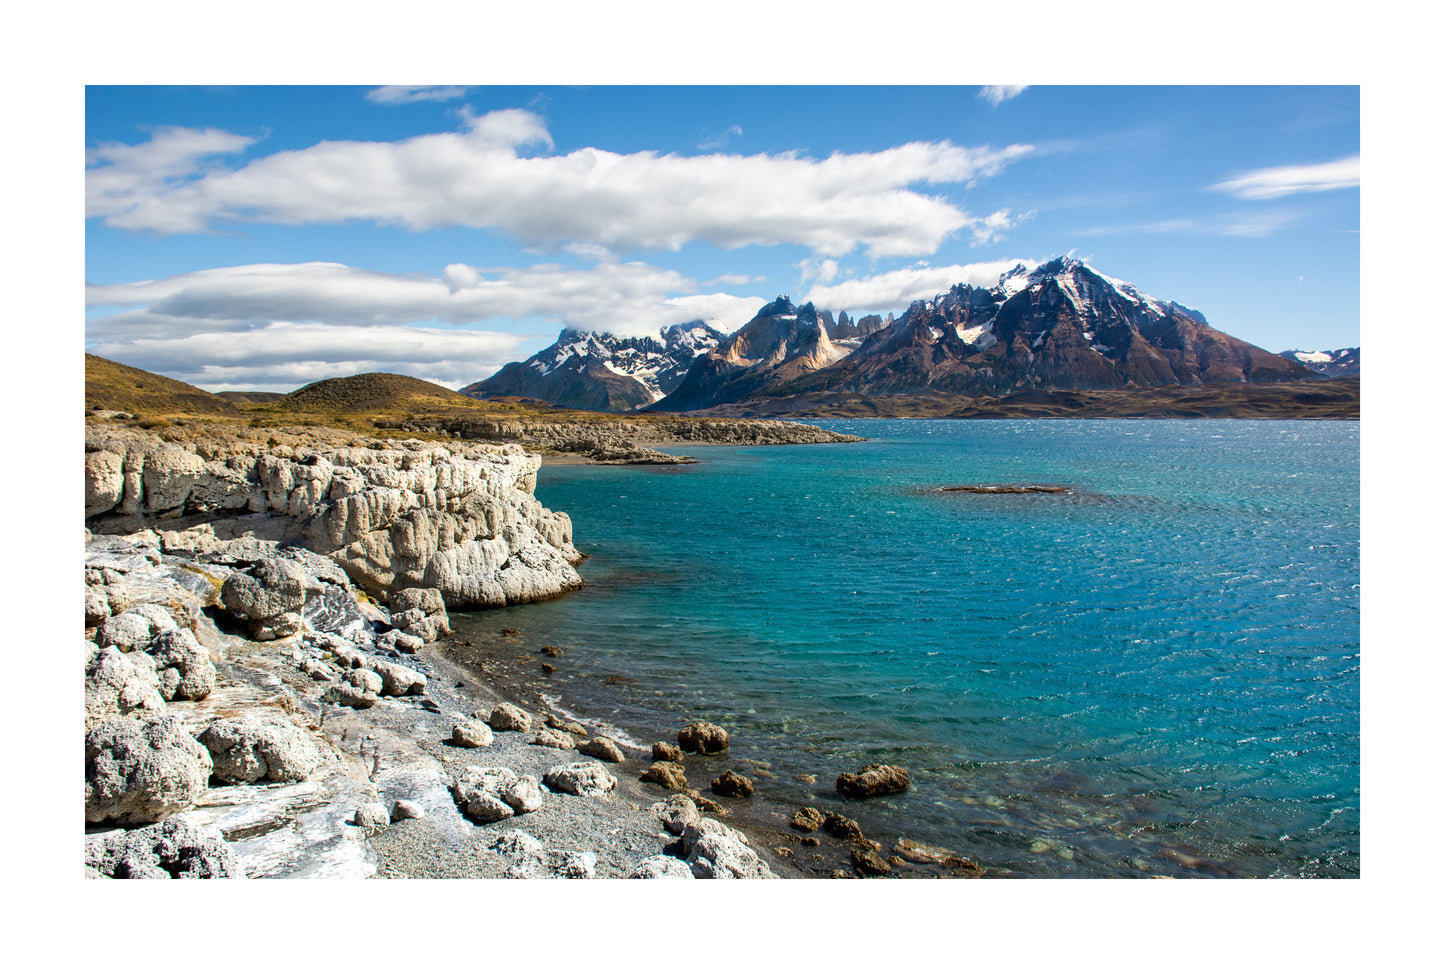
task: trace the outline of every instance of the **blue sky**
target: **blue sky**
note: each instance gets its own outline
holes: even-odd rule
[[[701,316],[730,331],[779,293],[852,314],[898,311],[959,281],[988,285],[1007,266],[1073,253],[1106,274],[1201,311],[1215,327],[1271,350],[1354,347],[1360,343],[1359,87],[837,87],[89,87],[85,90],[87,350],[211,389],[290,390],[320,378],[386,369],[459,387],[550,344],[563,324],[634,334]]]

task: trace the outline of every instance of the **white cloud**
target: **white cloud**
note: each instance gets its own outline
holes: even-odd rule
[[[801,280],[805,282],[816,279],[820,283],[825,285],[831,282],[837,275],[840,269],[837,260],[826,258],[807,258],[793,265],[798,271]]]
[[[750,276],[745,274],[723,274],[702,283],[706,287],[721,285],[736,286],[758,283],[768,280],[765,275]]]
[[[1149,234],[1192,234],[1197,235],[1254,238],[1267,236],[1300,221],[1302,212],[1286,210],[1270,210],[1260,212],[1234,213],[1204,218],[1178,218],[1152,222],[1121,225],[1108,225],[1070,231],[1073,236],[1090,237]]]
[[[720,134],[706,139],[697,145],[700,150],[716,150],[724,147],[731,138],[737,136],[742,136],[743,132],[741,126],[733,123],[727,130]]]
[[[1033,150],[1029,145],[968,148],[945,142],[915,142],[871,153],[837,153],[821,160],[785,154],[679,156],[648,151],[622,155],[590,147],[555,156],[525,156],[523,148],[552,145],[550,134],[537,114],[513,108],[476,117],[462,111],[467,131],[425,135],[395,142],[324,142],[301,150],[277,152],[235,169],[199,170],[196,144],[169,177],[138,178],[114,171],[117,150],[132,160],[154,145],[112,146],[110,157],[98,154],[88,172],[88,217],[102,217],[108,226],[171,233],[204,232],[217,225],[255,221],[296,225],[366,221],[421,230],[462,227],[500,230],[537,249],[586,244],[615,252],[649,249],[677,250],[694,240],[729,249],[751,244],[800,244],[823,256],[837,257],[861,245],[874,257],[930,254],[958,230],[978,230],[1008,212],[976,217],[942,198],[909,189],[916,184],[967,184],[993,175]],[[239,149],[250,141],[236,137],[229,144],[207,144],[209,155]],[[177,132],[200,138],[222,132]]]
[[[1360,157],[1357,155],[1319,164],[1284,166],[1256,170],[1212,185],[1210,190],[1225,191],[1237,197],[1250,200],[1267,200],[1303,193],[1310,193],[1359,187],[1360,181]]]
[[[108,142],[86,151],[86,216],[110,218],[124,215],[140,198],[160,197],[205,172],[205,159],[224,154],[238,153],[253,143],[254,139],[215,129],[201,130],[163,126],[152,131],[150,141],[135,145]],[[165,204],[152,206],[150,222],[141,226],[162,232],[184,230],[191,221],[183,212],[179,217]]]
[[[366,93],[366,99],[374,103],[390,105],[429,101],[444,101],[464,96],[469,88],[465,86],[412,86],[388,85],[375,88]]]
[[[818,309],[845,310],[851,314],[882,313],[904,310],[912,301],[933,297],[960,283],[987,287],[997,283],[1003,273],[1022,263],[1033,269],[1039,262],[1028,259],[1005,259],[996,261],[961,265],[936,266],[920,265],[863,278],[847,280],[835,285],[815,285],[803,297],[802,301],[811,301]]]
[[[483,268],[459,263],[446,266],[439,276],[385,274],[333,263],[298,264],[260,264],[212,269],[142,282],[86,286],[86,304],[93,309],[126,309],[86,321],[87,351],[206,387],[248,385],[294,388],[312,379],[372,371],[399,372],[457,387],[490,374],[503,363],[525,357],[519,346],[542,331],[549,337],[564,325],[625,335],[655,334],[661,327],[700,318],[727,332],[747,322],[766,301],[718,292],[696,294],[697,282],[676,272],[640,263],[603,264],[584,271],[545,263],[524,268]],[[480,330],[481,325],[512,330]]]
[[[1017,96],[1027,89],[1028,85],[988,85],[981,88],[978,96],[982,99],[988,101],[992,106],[997,107],[1002,103]]]
[[[432,381],[454,389],[488,376],[516,356],[525,336],[517,334],[395,326],[361,326],[276,322],[242,331],[210,331],[131,341],[87,345],[87,350],[116,361],[185,381],[207,390],[288,391],[320,379],[379,371],[408,375]]]

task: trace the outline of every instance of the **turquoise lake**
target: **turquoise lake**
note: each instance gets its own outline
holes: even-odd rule
[[[672,738],[682,721],[708,719],[731,731],[731,758],[763,761],[757,798],[787,812],[799,805],[847,810],[875,840],[906,837],[949,848],[1004,876],[1359,876],[1360,779],[1359,423],[1292,421],[865,421],[817,422],[870,440],[842,445],[672,449],[704,460],[681,468],[550,466],[540,471],[537,498],[572,517],[588,588],[553,602],[457,617],[458,630],[492,635],[503,625],[566,648],[568,673],[558,673],[559,699],[582,716],[619,719],[638,743]],[[909,793],[845,805],[831,791],[835,776],[873,761],[904,765],[914,780]],[[1066,484],[1075,494],[988,495],[942,491],[948,485]]]

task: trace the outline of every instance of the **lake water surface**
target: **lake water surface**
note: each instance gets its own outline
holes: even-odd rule
[[[1360,697],[1359,426],[1357,422],[1203,421],[821,421],[819,425],[871,438],[861,444],[676,450],[705,460],[680,468],[546,466],[536,492],[544,505],[570,513],[588,587],[559,601],[454,618],[456,629],[493,637],[503,625],[565,648],[562,699],[582,715],[624,718],[644,745],[695,718],[720,723],[732,733],[731,758],[755,760],[758,797],[786,813],[799,804],[847,810],[873,839],[913,838],[961,852],[997,874],[1020,876],[1359,876]],[[913,776],[911,792],[845,806],[831,791],[836,774],[874,761],[900,764]],[[1074,494],[988,495],[943,491],[949,485],[1066,484]]]

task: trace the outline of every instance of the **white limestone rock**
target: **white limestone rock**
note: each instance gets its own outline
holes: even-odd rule
[[[314,741],[308,732],[286,718],[248,717],[221,719],[203,730],[197,738],[210,752],[213,763],[213,778],[220,783],[293,783],[306,779],[322,760]]]
[[[426,677],[421,673],[398,664],[380,660],[372,660],[369,668],[382,679],[381,695],[388,696],[423,695],[426,689]]]
[[[504,798],[509,795],[517,796],[527,792],[525,788],[517,789],[519,778],[516,772],[506,767],[468,767],[453,783],[453,794],[460,808],[467,816],[480,823],[490,823],[515,816],[519,811]]]
[[[142,604],[108,618],[98,627],[95,639],[96,645],[102,648],[114,646],[125,652],[145,648],[156,634],[164,630],[173,630],[179,628],[173,611],[155,604]]]
[[[155,635],[145,647],[145,651],[154,661],[162,695],[169,701],[185,700],[196,701],[205,699],[215,686],[216,673],[209,653],[189,629],[163,629]]]
[[[110,821],[123,825],[153,823],[190,808],[206,786],[213,766],[208,750],[191,736],[179,719],[171,715],[143,722],[121,717],[103,722],[86,734],[85,747],[86,764],[85,817],[87,823]]]
[[[549,771],[543,775],[543,782],[553,791],[583,796],[603,796],[617,785],[616,777],[601,763],[587,762],[576,762]]]
[[[115,452],[102,450],[85,454],[85,515],[87,519],[113,509],[119,505],[124,491],[124,461],[122,456]]]
[[[185,815],[174,815],[155,825],[135,830],[91,836],[86,839],[85,864],[88,876],[119,879],[238,878],[245,876],[234,850],[217,831],[194,825]]]
[[[85,724],[88,732],[108,719],[139,711],[159,712],[164,710],[165,704],[154,662],[147,654],[141,652],[125,653],[113,645],[100,650],[90,644],[87,659],[85,689]]]
[[[690,880],[695,879],[691,870],[686,863],[674,857],[658,854],[645,859],[628,875],[629,879],[660,879],[673,878]]]

